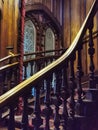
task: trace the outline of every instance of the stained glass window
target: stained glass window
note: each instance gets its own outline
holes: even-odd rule
[[[29,20],[25,22],[24,38],[24,53],[30,53],[35,52],[36,42],[36,30],[34,25],[32,21],[30,20]],[[27,69],[27,78],[29,78],[30,77],[31,67],[30,63],[29,62]],[[28,59],[33,58],[36,56],[34,55],[32,56],[24,57],[24,60]]]
[[[34,25],[31,20],[29,20],[25,22],[25,26],[24,37],[24,53],[26,53],[35,52],[36,40],[36,30]]]
[[[55,48],[55,39],[54,34],[51,28],[49,28],[46,30],[45,39],[45,50],[54,50]],[[51,53],[47,53],[46,55],[53,55],[54,53],[52,51]]]

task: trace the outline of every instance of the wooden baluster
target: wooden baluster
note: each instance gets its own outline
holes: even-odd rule
[[[36,67],[35,66],[33,61],[30,62],[31,70],[30,75],[31,77],[34,73],[34,68],[32,67]],[[33,94],[34,96],[34,88],[32,88],[30,92],[31,98]]]
[[[3,93],[7,92],[6,91],[6,72],[1,73],[4,74],[1,76],[3,76],[2,80],[3,78]]]
[[[36,61],[37,69],[37,73],[41,68],[41,66],[40,61]]]
[[[41,118],[41,114],[40,103],[40,88],[38,85],[35,89],[35,105],[34,103],[35,110],[34,108],[35,117],[36,118],[32,119],[32,123],[34,126],[34,130],[39,130],[40,125],[42,125],[43,121]]]
[[[9,121],[8,126],[8,130],[15,130],[15,126],[14,113],[14,105],[13,104],[8,107],[10,108]]]
[[[55,110],[54,121],[55,129],[58,130],[59,130],[60,122],[59,108],[59,106],[60,106],[62,102],[60,98],[60,89],[61,85],[59,81],[60,76],[59,78],[61,71],[60,70],[56,70],[55,74],[56,76],[56,85],[54,89],[55,89],[54,93],[55,95],[54,100]]]
[[[81,96],[83,92],[82,90],[81,81],[81,77],[83,76],[82,67],[82,59],[81,52],[82,48],[81,45],[78,49],[78,58],[77,63],[78,61],[77,66],[77,87],[78,99],[76,105],[76,114],[79,115],[83,115],[83,111],[81,110],[83,110],[83,106]]]
[[[54,62],[53,61],[53,58],[50,58],[50,63]]]
[[[46,58],[45,63],[45,68],[48,64],[48,60]]]
[[[49,58],[47,60],[47,64],[48,66],[51,62]]]
[[[24,97],[23,95],[23,102],[22,100],[23,106],[23,111],[22,124],[22,130],[28,130],[28,105],[27,98],[28,98],[26,94]]]
[[[16,72],[13,71],[17,71],[15,69],[17,68],[13,68],[11,69],[12,73],[10,86],[12,86],[9,88],[13,88],[15,86],[14,75],[15,77],[14,73]]]
[[[75,54],[73,54],[72,58],[71,56],[70,65],[70,79],[69,83],[70,91],[70,99],[69,104],[70,108],[69,112],[69,116],[72,122],[70,126],[72,130],[72,127],[74,130],[74,119],[75,111],[75,107],[74,94],[74,90],[76,86],[75,87],[75,83],[74,78],[75,78],[74,73],[74,66]]]
[[[34,75],[33,74],[33,67],[34,63],[32,62],[29,64],[31,65],[31,69],[30,76]]]
[[[0,97],[3,93],[3,86],[4,88],[3,84],[4,80],[3,82],[4,78],[3,75],[4,77],[3,73],[0,73]],[[1,109],[0,110],[0,120],[1,120],[3,108]]]
[[[4,92],[8,91],[10,88],[10,75],[9,70],[6,70],[5,74],[4,72],[5,77],[3,78],[5,78],[4,85]]]
[[[51,83],[52,77],[51,79],[50,74],[46,79],[46,89],[45,102],[46,106],[44,112],[45,110],[46,121],[45,130],[50,130],[49,123],[50,116],[53,114],[52,110],[50,106],[50,94],[51,90],[50,92],[51,88]]]
[[[40,70],[38,66],[38,61],[35,61],[34,66],[35,67],[34,70],[35,73],[39,71]]]
[[[89,82],[90,88],[95,88],[94,79],[94,71],[95,67],[94,66],[94,62],[93,57],[95,52],[93,40],[92,34],[93,26],[93,19],[92,22],[89,27],[89,36],[90,34],[89,41],[89,47],[88,52],[90,56],[90,65],[89,70],[90,68],[89,79],[90,77]]]
[[[25,64],[24,67],[24,81],[27,77],[27,64]]]
[[[19,82],[19,75],[18,77],[19,73],[19,69],[18,66],[14,68],[13,69],[14,73],[13,71],[14,75],[13,73],[14,77],[13,75],[14,79],[13,77],[14,80],[14,84],[17,85]]]
[[[2,93],[5,93],[6,91],[5,85],[6,73],[4,72],[2,72],[2,80],[1,78],[2,82],[2,86],[1,84],[2,88]]]
[[[41,91],[40,89],[41,94],[44,93],[46,88],[45,87],[45,80],[41,81],[40,87],[41,85]],[[41,61],[41,66],[40,70],[44,68],[45,67],[44,62],[45,61]]]
[[[3,73],[0,73],[0,95],[4,94],[3,93]]]
[[[11,89],[12,86],[11,85],[12,73],[13,73],[12,68],[8,70],[7,77],[8,86],[8,90]]]
[[[63,74],[61,75],[63,75],[62,80],[63,80],[62,83],[62,93],[61,93],[63,100],[63,106],[62,119],[62,125],[64,129],[65,130],[67,130],[68,126],[68,117],[67,104],[67,99],[69,96],[68,87],[68,83],[67,79],[68,81],[67,76],[67,65],[65,65],[63,70],[62,71]]]

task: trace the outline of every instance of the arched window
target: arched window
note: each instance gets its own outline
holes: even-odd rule
[[[32,21],[30,20],[29,20],[25,22],[25,26],[24,35],[24,53],[28,53],[35,52],[36,44],[36,30],[34,25]]]
[[[32,21],[30,20],[29,20],[25,22],[24,36],[24,53],[31,53],[36,51],[35,47],[36,49],[36,29]],[[31,67],[29,62],[27,69],[27,78],[29,78],[30,77]],[[24,61],[25,60],[28,58],[29,60],[29,58],[33,58],[36,56],[34,55],[33,55],[29,57],[24,57]]]
[[[51,28],[49,28],[46,30],[45,37],[45,50],[54,50],[55,48],[55,37],[53,32]],[[50,53],[46,53],[46,55],[53,55],[55,53],[52,52]]]

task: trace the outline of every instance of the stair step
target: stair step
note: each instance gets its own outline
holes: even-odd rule
[[[75,109],[76,115],[78,115],[87,116],[85,117],[96,115],[97,107],[96,102],[88,99],[83,99],[81,103],[77,103],[79,102],[76,100],[75,101]]]
[[[90,99],[96,101],[98,101],[98,89],[96,88],[90,88],[86,90],[85,91],[85,97],[86,99]]]
[[[98,117],[94,116],[91,117],[79,116],[76,115],[74,119],[75,120],[69,119],[69,125],[73,125],[71,126],[73,127],[69,126],[72,127],[68,129],[71,130],[69,129],[74,130],[98,130]]]

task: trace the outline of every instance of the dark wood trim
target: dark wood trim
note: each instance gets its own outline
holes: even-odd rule
[[[33,12],[38,13],[40,12],[41,14],[41,12],[45,14],[44,15],[50,19],[51,19],[52,22],[51,22],[56,30],[57,30],[57,32],[62,34],[62,30],[59,22],[58,21],[53,15],[47,7],[40,3],[41,4],[30,4],[26,5],[26,13],[31,12],[35,13]]]

